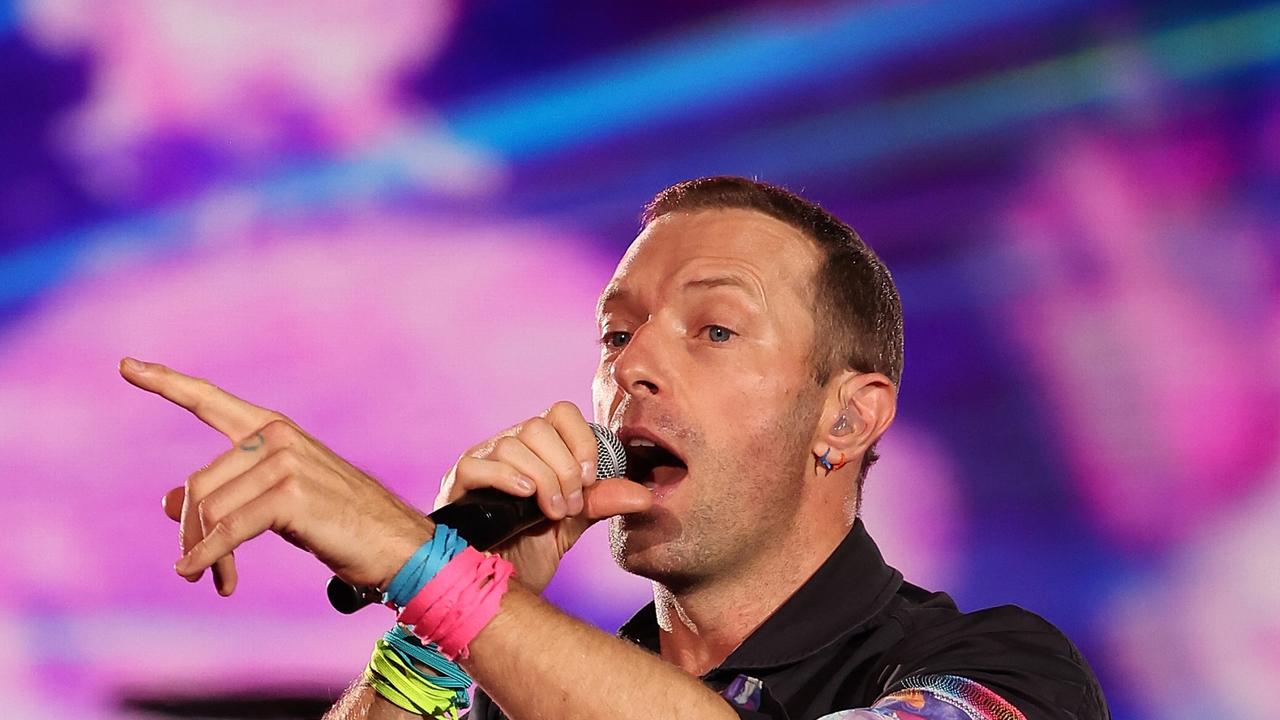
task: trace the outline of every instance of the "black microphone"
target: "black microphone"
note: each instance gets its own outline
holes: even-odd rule
[[[492,488],[483,488],[469,491],[457,500],[441,507],[427,516],[435,523],[446,525],[456,530],[460,537],[477,550],[486,551],[527,530],[548,520],[538,505],[535,497],[514,496]],[[626,471],[626,456],[620,439],[609,429],[594,423],[588,423],[596,437],[597,451],[596,475],[598,479],[621,477]],[[332,606],[342,614],[351,614],[368,605],[381,600],[381,592],[372,588],[360,588],[344,581],[335,575],[327,582],[327,596]]]

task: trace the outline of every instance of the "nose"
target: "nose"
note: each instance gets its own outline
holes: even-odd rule
[[[610,371],[613,380],[619,389],[631,396],[657,396],[665,385],[660,379],[662,372],[662,355],[658,335],[653,325],[646,323],[635,331],[626,345],[615,358]]]

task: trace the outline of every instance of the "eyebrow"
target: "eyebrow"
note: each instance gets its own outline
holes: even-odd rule
[[[760,305],[765,305],[764,299],[758,286],[737,275],[718,275],[714,276],[687,281],[680,288],[681,292],[687,292],[691,290],[707,290],[722,287],[736,288],[744,292]],[[632,295],[629,290],[618,284],[609,284],[602,293],[597,304],[597,318],[602,317],[607,305],[621,301],[625,301]]]
[[[720,275],[711,277],[687,281],[680,290],[685,291],[693,289],[711,289],[721,287],[735,287],[749,294],[758,302],[764,301],[756,285],[737,275]]]
[[[598,321],[603,318],[606,306],[612,303],[625,300],[630,296],[630,292],[621,286],[615,283],[610,283],[603,291],[598,301],[596,308],[596,316]]]

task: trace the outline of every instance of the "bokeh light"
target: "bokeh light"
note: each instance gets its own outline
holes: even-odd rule
[[[122,383],[114,367],[124,354],[164,362],[283,412],[425,510],[442,474],[465,448],[563,398],[587,407],[595,357],[594,298],[636,230],[639,207],[664,185],[706,173],[752,175],[796,189],[849,221],[889,263],[905,299],[907,351],[899,414],[868,481],[864,517],[887,557],[915,583],[950,592],[964,609],[1015,602],[1061,626],[1095,667],[1117,719],[1252,718],[1276,709],[1259,690],[1280,668],[1280,427],[1280,3],[891,2],[601,3],[413,2],[88,2],[81,0],[0,1],[0,75],[6,82],[0,169],[0,474],[6,527],[0,562],[0,704],[5,718],[141,718],[137,699],[289,693],[332,699],[361,669],[389,614],[335,615],[322,594],[328,571],[274,537],[241,550],[241,589],[229,600],[175,577],[176,530],[158,508],[161,494],[225,449],[225,441],[195,419]],[[571,554],[547,596],[578,616],[611,629],[647,600],[648,584],[613,567],[599,526]]]

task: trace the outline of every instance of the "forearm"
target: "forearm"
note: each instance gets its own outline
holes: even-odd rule
[[[642,649],[566,615],[519,584],[513,583],[498,613],[470,644],[471,657],[461,663],[511,720],[533,720],[537,719],[578,720],[660,718],[737,719],[727,702],[694,677]]]
[[[415,719],[420,717],[401,708],[382,697],[369,685],[361,677],[351,684],[335,704],[324,716],[322,720],[404,720]]]

